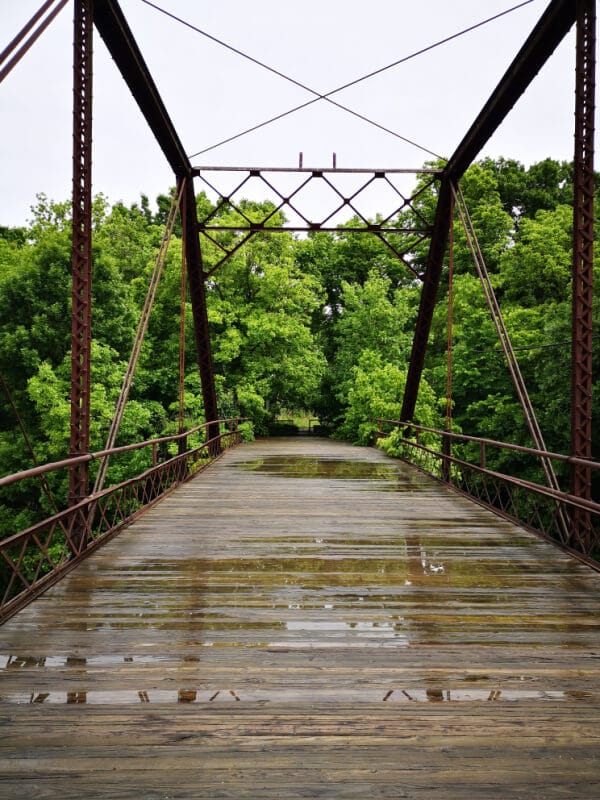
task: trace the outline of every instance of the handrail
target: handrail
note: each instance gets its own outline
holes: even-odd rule
[[[385,424],[433,433],[447,438],[487,445],[540,457],[545,456],[565,463],[583,465],[596,469],[600,469],[600,462],[590,459],[584,459],[529,447],[475,436],[437,429],[405,421],[371,417],[371,421],[381,424]]]
[[[584,465],[591,470],[600,470],[600,462],[455,432],[441,430],[407,421],[370,417],[378,426],[377,436],[384,437],[384,425],[403,430],[398,445],[402,448],[400,457],[423,471],[498,513],[552,540],[596,569],[600,569],[600,502],[578,496],[562,490],[560,486],[552,487],[522,478],[515,477],[488,467],[486,448],[491,447],[564,463]],[[466,461],[452,453],[451,441],[479,446],[479,460]],[[426,446],[419,440],[420,433],[430,433],[440,437],[441,445]],[[572,536],[577,514],[583,514],[585,537]],[[415,432],[416,438],[409,438],[411,430]],[[405,448],[411,448],[413,452],[405,452]],[[422,458],[415,451],[425,454]]]
[[[239,424],[249,418],[239,418],[221,419],[203,423],[183,432],[140,442],[93,452],[41,465],[0,478],[0,489],[24,479],[36,477],[42,474],[77,465],[90,462],[111,455],[138,450],[151,445],[157,445],[172,441],[178,441],[212,425],[232,423]]]
[[[600,514],[600,504],[544,485],[502,473],[474,463],[466,461],[451,455],[441,453],[431,448],[416,442],[409,442],[411,446],[436,457],[445,459],[458,466],[471,468],[485,475],[503,480],[515,486],[533,491],[551,499],[560,501],[594,513]],[[435,431],[446,435],[444,431]]]
[[[28,528],[0,541],[0,545],[4,548],[10,546],[31,535],[41,528],[58,522],[80,512],[89,507],[91,503],[123,490],[148,477],[157,466],[153,466],[140,473],[90,495],[80,500],[76,503],[33,525]],[[183,457],[188,456],[192,453],[208,447],[216,441],[234,432],[228,431],[212,439],[205,441],[192,450],[182,454],[177,454],[161,463],[161,467],[168,468]],[[163,437],[168,439],[171,437]]]
[[[0,540],[0,623],[7,619],[61,578],[105,541],[178,486],[205,468],[229,447],[239,444],[242,439],[238,424],[248,419],[239,417],[203,423],[183,432],[59,461],[5,477],[0,484],[6,486],[19,480],[100,458],[106,453],[113,455],[152,446],[152,465],[142,472],[86,497],[45,519],[35,522],[28,528],[11,534]],[[216,435],[162,460],[157,460],[158,444],[184,440],[191,435],[216,424],[229,426]]]

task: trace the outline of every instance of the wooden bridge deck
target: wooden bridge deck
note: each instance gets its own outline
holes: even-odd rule
[[[296,439],[247,444],[231,452],[119,535],[62,582],[0,629],[0,798],[246,798],[254,800],[301,798],[423,798],[575,798],[600,797],[600,576],[537,539],[375,451],[322,440]]]

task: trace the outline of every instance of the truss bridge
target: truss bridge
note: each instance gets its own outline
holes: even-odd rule
[[[12,502],[24,486],[41,486],[37,521],[0,539],[0,793],[1,797],[274,799],[325,798],[590,798],[598,796],[600,733],[600,540],[599,463],[592,458],[592,307],[596,8],[593,0],[551,0],[452,155],[420,168],[342,168],[337,165],[285,167],[195,165],[187,153],[118,0],[47,0],[0,55],[2,82],[66,5],[74,12],[71,382],[69,443],[62,460],[38,464],[0,478],[0,488]],[[397,259],[420,297],[399,419],[371,418],[373,447],[360,447],[323,436],[287,436],[244,441],[245,419],[219,410],[207,298],[219,270],[255,236],[286,234],[304,237],[322,233],[373,236]],[[461,178],[573,26],[576,30],[572,292],[571,404],[569,453],[552,452],[546,445],[461,188]],[[95,33],[101,37],[175,176],[172,202],[105,448],[91,450],[93,226],[92,211],[92,89]],[[443,430],[420,424],[416,409],[442,279],[450,281],[455,220],[469,249],[530,440],[527,446],[459,432],[453,424],[451,396]],[[178,422],[169,435],[116,444],[172,234],[179,223],[184,245],[183,300],[189,291],[203,407],[193,425],[185,420],[182,376]],[[111,484],[109,465],[127,457],[137,467]],[[528,464],[539,479],[525,479],[502,468],[509,461]],[[367,210],[373,191],[388,203],[374,219]],[[399,455],[393,459],[374,445],[392,435]],[[432,186],[436,204],[429,209],[419,201]],[[50,489],[62,477],[66,488],[62,501]],[[200,191],[212,195],[211,209],[203,215]],[[261,213],[245,202],[249,196],[262,198]],[[7,404],[18,410],[2,377]],[[206,247],[219,252],[207,267]],[[331,97],[303,87],[322,102]]]

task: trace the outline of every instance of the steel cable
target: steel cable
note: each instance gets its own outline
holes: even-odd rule
[[[534,2],[534,0],[527,0],[451,35],[428,46],[323,94],[220,39],[148,0],[140,0],[143,3],[243,58],[314,95],[313,99],[288,110],[219,142],[189,155],[190,159],[210,151],[270,124],[309,106],[321,100],[325,100],[334,106],[374,126],[438,159],[445,160],[443,157],[433,151],[340,103],[331,99],[336,94],[434,49],[457,38]]]
[[[525,384],[491,281],[462,191],[458,185],[452,183],[452,191],[474,263],[506,361],[529,432],[536,449],[543,451],[547,450],[539,423]],[[549,487],[560,492],[560,488],[553,465],[549,458],[541,455],[540,460]],[[569,540],[569,528],[567,515],[560,503],[557,508],[558,521],[564,544]]]
[[[62,9],[67,4],[68,0],[61,0],[58,4],[46,18],[42,21],[38,27],[4,67],[0,71],[0,83],[7,76],[33,45],[36,41],[56,17]],[[55,0],[47,0],[33,16],[24,27],[7,46],[0,55],[0,64],[3,63],[10,54],[20,43],[35,24],[52,5]]]
[[[179,194],[174,193],[172,199],[167,221],[151,277],[147,293],[127,367],[104,449],[108,450],[114,447],[139,358],[142,346],[147,329],[157,290],[163,270],[185,182],[182,181]],[[103,487],[109,463],[110,456],[103,456],[93,489],[93,494],[100,492]]]

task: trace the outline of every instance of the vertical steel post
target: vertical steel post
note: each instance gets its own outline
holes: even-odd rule
[[[577,0],[576,85],[574,176],[574,207],[572,291],[572,359],[571,408],[571,455],[581,458],[591,458],[592,414],[592,304],[593,240],[594,161],[595,37],[596,13],[594,0]],[[590,553],[592,534],[589,513],[577,510],[573,514],[569,545],[584,553]],[[571,473],[571,492],[580,498],[591,499],[591,469],[583,465],[573,465]]]
[[[420,382],[424,366],[430,331],[437,298],[437,293],[452,220],[453,206],[450,180],[444,177],[440,184],[436,213],[417,318],[405,388],[401,416],[403,421],[413,421]]]
[[[205,274],[203,268],[199,239],[196,201],[192,177],[188,176],[180,180],[185,180],[185,186],[182,195],[182,204],[181,213],[189,289],[194,322],[195,339],[198,363],[201,380],[206,423],[218,420],[218,413],[206,300]],[[215,438],[219,432],[219,424],[214,424],[207,427],[207,439]]]
[[[185,242],[182,241],[181,275],[180,278],[180,321],[179,344],[179,385],[178,402],[179,406],[178,413],[178,433],[181,434],[185,429],[185,339],[186,325],[185,325],[187,289],[187,278],[185,248]],[[178,450],[181,455],[187,450],[187,437],[178,440]]]
[[[445,432],[452,432],[453,373],[453,306],[454,272],[454,197],[452,194],[451,209],[451,220],[449,232],[448,283],[447,343],[447,364]],[[448,436],[444,436],[442,440],[442,450],[444,457],[442,463],[442,479],[450,483],[451,473],[451,465],[450,458],[452,454],[452,439]]]
[[[75,0],[74,7],[73,170],[72,278],[72,339],[70,453],[74,456],[88,452],[90,440],[90,361],[91,339],[91,217],[92,115],[93,0]],[[69,485],[69,504],[74,504],[89,493],[88,465],[84,464],[71,467]],[[86,530],[73,531],[76,547],[81,548]]]

